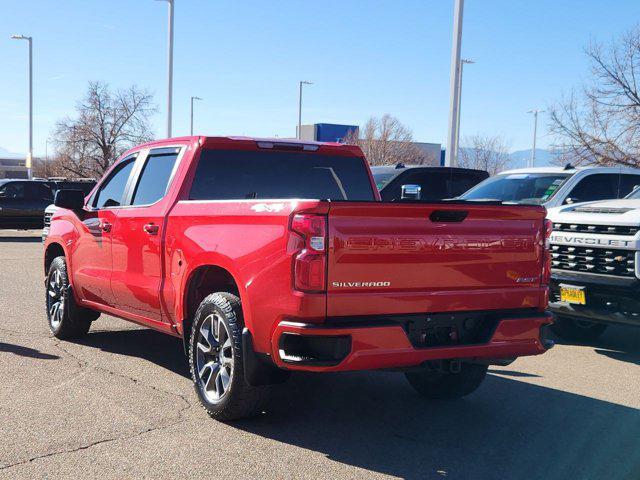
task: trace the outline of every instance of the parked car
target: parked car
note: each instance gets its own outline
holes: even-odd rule
[[[51,177],[46,180],[51,186],[54,191],[62,189],[78,189],[83,191],[87,195],[91,192],[96,183],[95,179],[89,178],[77,178],[55,177]]]
[[[561,337],[568,340],[591,341],[599,337],[610,324],[640,325],[640,189],[637,189],[624,199],[584,203],[549,209],[548,217],[553,223],[553,233],[550,239],[552,258],[552,278],[550,296],[550,309],[558,316],[553,330]]]
[[[375,166],[371,168],[374,179],[383,201],[397,201],[403,198],[402,185],[415,185],[419,187],[418,192],[409,197],[415,199],[415,195],[419,195],[419,199],[425,201],[439,200],[457,197],[490,176],[486,171],[463,168],[438,167],[399,164],[395,166]]]
[[[61,189],[77,189],[82,190],[86,196],[91,192],[96,184],[95,179],[85,178],[71,179],[55,177],[56,178],[50,178],[46,180],[52,187],[55,192]],[[49,232],[50,221],[53,214],[57,209],[54,204],[50,204],[44,209],[43,226],[41,237],[43,242],[44,242]]]
[[[553,345],[546,337],[549,260],[543,241],[550,230],[542,207],[456,201],[449,203],[381,203],[362,151],[355,146],[276,139],[186,137],[147,143],[126,153],[107,173],[88,199],[78,190],[60,190],[45,247],[44,262],[48,324],[54,336],[63,339],[85,335],[100,313],[111,314],[182,338],[197,396],[212,418],[234,419],[258,412],[269,391],[265,385],[285,380],[291,370],[326,372],[385,368],[404,371],[411,386],[428,398],[457,398],[475,391],[483,381],[489,364],[507,364],[518,356],[541,354]]]
[[[622,198],[629,194],[640,182],[640,169],[605,167],[575,168],[569,165],[565,167],[542,167],[518,169],[506,171],[485,180],[459,197],[471,200],[498,200],[508,202],[528,204],[540,204],[550,208],[562,205],[597,200]]]
[[[50,185],[46,182],[31,180],[20,180],[6,179],[0,181],[0,228],[9,229],[30,229],[43,227],[43,213],[46,207],[53,202],[53,191]]]

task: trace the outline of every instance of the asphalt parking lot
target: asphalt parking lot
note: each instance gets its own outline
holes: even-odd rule
[[[212,421],[198,405],[178,340],[111,317],[101,316],[85,339],[73,343],[57,341],[48,331],[43,302],[40,232],[0,232],[0,306],[3,312],[0,330],[0,478],[205,478],[342,478],[567,479],[640,479],[640,329],[610,328],[595,345],[558,345],[544,356],[519,359],[507,368],[494,367],[482,388],[466,399],[447,403],[427,402],[416,396],[401,374],[383,372],[294,376],[290,382],[278,388],[269,411],[259,418],[228,424]]]

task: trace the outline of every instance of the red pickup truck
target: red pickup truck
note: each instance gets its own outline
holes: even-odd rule
[[[553,345],[546,335],[549,269],[549,256],[545,244],[550,232],[543,207],[462,201],[382,203],[362,151],[357,147],[338,144],[238,137],[183,137],[147,143],[124,154],[87,197],[78,190],[59,190],[44,253],[46,304],[50,329],[58,339],[85,335],[100,313],[117,316],[182,338],[198,397],[212,418],[233,419],[259,412],[273,383],[284,381],[292,370],[321,372],[378,369],[403,371],[412,387],[429,398],[454,398],[469,394],[481,384],[489,364],[505,364],[519,356],[541,354]]]

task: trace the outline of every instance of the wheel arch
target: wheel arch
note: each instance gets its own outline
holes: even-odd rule
[[[54,241],[49,243],[46,247],[44,257],[44,272],[45,276],[47,275],[51,264],[56,257],[61,256],[65,256],[66,258],[66,253],[63,247],[60,243]]]
[[[227,269],[222,266],[212,263],[199,265],[189,273],[182,295],[181,309],[182,325],[182,335],[186,350],[189,339],[189,334],[195,313],[202,300],[208,295],[215,292],[222,291],[228,292],[238,296],[241,300],[241,303],[246,327],[246,307],[244,301],[244,293],[235,275]]]

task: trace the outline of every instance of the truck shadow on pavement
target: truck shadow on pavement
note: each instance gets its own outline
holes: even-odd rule
[[[183,350],[182,344],[180,339],[148,329],[137,329],[133,330],[93,331],[81,339],[74,340],[75,343],[99,349],[103,351],[121,355],[140,358],[146,360],[184,377],[190,378],[188,363]]]
[[[637,436],[640,429],[640,410],[565,392],[490,375],[479,391],[465,399],[447,402],[426,401],[412,391],[401,374],[371,372],[354,374],[298,375],[279,389],[268,413],[261,418],[232,424],[238,428],[283,443],[318,452],[332,460],[371,471],[403,478],[516,479],[640,479],[640,451],[637,447]]]
[[[604,333],[599,339],[588,343],[572,342],[557,338],[554,339],[557,343],[567,345],[575,345],[592,347],[597,354],[603,355],[615,360],[629,363],[640,364],[640,328],[629,326],[610,325]]]
[[[57,355],[54,355],[42,352],[36,349],[31,348],[20,345],[0,342],[0,353],[5,352],[20,356],[43,360],[55,360],[61,358]]]
[[[230,426],[270,440],[316,452],[333,461],[362,469],[353,475],[364,478],[374,473],[412,479],[439,478],[486,479],[623,479],[634,480],[640,478],[640,452],[637,442],[640,425],[640,410],[592,398],[527,383],[537,380],[535,375],[517,372],[517,363],[508,371],[513,379],[489,374],[483,386],[474,394],[464,399],[447,402],[425,401],[413,391],[400,373],[373,372],[319,374],[294,374],[289,382],[275,387],[273,398],[263,416],[231,423]],[[78,343],[108,352],[145,359],[184,377],[189,375],[180,340],[149,330],[94,331]],[[270,454],[269,462],[278,462],[280,458],[277,447]],[[213,421],[203,417],[197,421]]]

